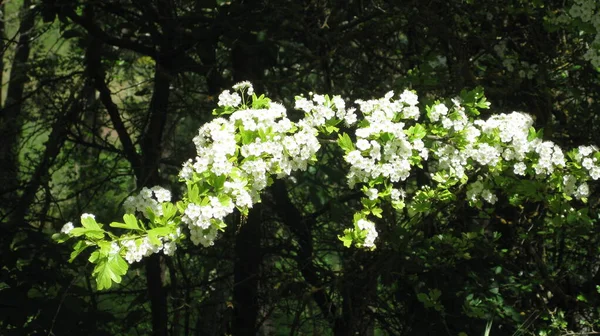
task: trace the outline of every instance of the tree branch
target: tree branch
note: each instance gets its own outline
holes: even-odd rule
[[[107,44],[131,50],[150,57],[156,57],[156,49],[128,40],[121,39],[111,36],[93,23],[93,21],[86,17],[77,15],[72,8],[63,8],[65,15],[75,23],[82,27],[92,36]]]

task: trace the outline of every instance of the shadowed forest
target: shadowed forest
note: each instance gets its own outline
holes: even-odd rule
[[[451,202],[433,203],[429,212],[411,216],[386,207],[377,223],[379,237],[374,251],[344,247],[338,236],[353,223],[352,215],[360,206],[361,193],[345,183],[346,165],[331,148],[319,152],[316,163],[287,180],[279,180],[268,187],[247,217],[236,213],[226,218],[228,226],[210,248],[195,245],[186,238],[172,257],[159,253],[132,264],[120,284],[98,291],[86,251],[72,261],[70,244],[57,244],[51,236],[85,213],[93,213],[103,224],[121,220],[126,199],[144,187],[165,186],[177,200],[185,193],[178,176],[183,163],[196,154],[193,139],[202,125],[213,119],[220,93],[238,82],[251,81],[255,91],[285,105],[289,118],[297,121],[303,114],[294,109],[294,96],[312,92],[340,95],[348,102],[382,96],[389,91],[415,90],[423,100],[459,96],[462,90],[482,89],[491,104],[482,117],[514,111],[528,112],[544,136],[565,150],[600,143],[600,5],[593,0],[404,0],[0,0],[0,335],[263,335],[397,335],[508,336],[592,335],[600,333],[600,242],[598,181],[589,181],[589,198],[579,204],[576,214],[550,218],[552,204],[533,195],[544,186],[523,183],[533,193],[516,207],[509,197],[500,196],[494,206],[482,209],[468,206],[466,189],[457,189]],[[433,177],[415,173],[408,181],[426,185]]]

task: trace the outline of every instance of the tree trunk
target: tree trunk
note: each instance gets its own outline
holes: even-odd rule
[[[257,318],[259,313],[258,292],[260,264],[262,260],[262,256],[260,240],[261,236],[262,208],[262,204],[256,204],[251,210],[247,219],[246,223],[242,223],[235,241],[234,279],[233,302],[234,306],[233,335],[256,335],[257,331]]]
[[[0,200],[4,208],[3,210],[7,212],[14,206],[14,196],[18,187],[18,146],[23,120],[21,114],[24,88],[28,80],[27,74],[29,65],[28,62],[30,54],[30,33],[33,28],[35,20],[35,12],[29,8],[31,4],[31,0],[24,0],[20,12],[21,19],[19,27],[19,36],[13,61],[12,61],[5,104],[0,112],[0,133],[3,139],[0,143],[0,184]],[[11,223],[20,219],[12,217]],[[4,214],[0,213],[1,218],[5,218]]]
[[[5,26],[5,9],[6,7],[4,2],[0,2],[0,80],[1,86],[4,82],[4,78],[3,74],[4,70],[4,58],[6,50],[6,46],[5,41],[6,37]],[[3,94],[1,89],[0,91],[0,109],[3,105]]]
[[[168,59],[159,57],[156,62],[153,94],[149,109],[150,121],[142,140],[142,156],[141,161],[142,165],[140,174],[138,178],[138,185],[148,187],[159,185],[161,181],[159,174],[159,164],[162,152],[162,138],[167,120],[172,73],[169,64]],[[164,285],[163,278],[165,266],[164,261],[160,256],[155,255],[146,259],[146,275],[151,304],[152,316],[153,335],[160,336],[167,335],[168,327],[168,312],[167,291]]]

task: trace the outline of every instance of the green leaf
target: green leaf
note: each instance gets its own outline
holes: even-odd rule
[[[85,230],[85,236],[92,239],[103,239],[104,237],[105,231],[101,229],[99,230]],[[75,230],[74,228],[72,231]]]
[[[182,201],[178,201],[176,204],[176,206],[179,212],[183,214],[184,213],[187,206],[187,204]]]
[[[230,205],[232,200],[231,199],[227,194],[219,194],[218,197],[219,203],[224,206],[228,206]]]
[[[158,236],[166,236],[172,233],[173,231],[173,227],[171,226],[166,226],[162,227],[157,227],[152,229],[148,231],[148,234],[152,234]]]
[[[398,200],[400,201],[396,201],[392,202],[392,206],[397,210],[401,210],[404,209],[405,205],[404,201]]]
[[[110,223],[111,227],[127,229],[134,230],[141,230],[139,226],[138,227],[138,222],[135,216],[131,214],[125,214],[123,217],[125,223],[115,222]]]
[[[162,243],[158,237],[157,233],[152,229],[147,232],[150,243],[154,245],[162,245]]]
[[[99,260],[97,264],[92,273],[95,277],[97,284],[98,290],[107,289],[111,287],[113,282],[120,283],[123,275],[125,275],[128,269],[128,265],[126,261],[118,254],[113,254]]]
[[[151,223],[157,222],[156,221],[156,215],[151,207],[146,207],[145,212],[146,215]]]
[[[348,247],[347,248],[351,247],[353,240],[353,231],[350,229],[346,229],[345,231],[344,229],[344,234],[343,236],[339,235],[338,238],[340,240],[343,242],[344,247]]]
[[[52,239],[58,243],[63,243],[70,239],[70,236],[66,234],[62,233],[55,233],[52,235]]]
[[[73,262],[75,258],[89,246],[86,241],[82,240],[80,240],[74,245],[74,249],[70,256],[69,263]]]
[[[160,237],[166,236],[172,233],[174,229],[170,226],[163,226],[161,227],[157,227],[147,231],[148,237],[150,241],[153,245],[162,245],[162,243],[159,238]]]
[[[87,230],[88,229],[82,228],[74,228],[69,234],[74,237],[76,237],[83,236]]]
[[[88,259],[89,262],[92,263],[96,263],[100,258],[100,253],[98,250],[93,252],[92,253]]]
[[[166,202],[162,204],[163,213],[163,217],[169,219],[171,219],[177,212],[177,207],[173,204],[169,202]]]
[[[223,174],[224,175],[219,175],[217,176],[215,175],[211,182],[212,182],[212,185],[216,191],[220,190],[222,189],[227,178],[227,176]]]
[[[423,293],[418,293],[417,295],[417,299],[421,302],[425,304],[427,308],[427,304],[431,303],[430,302],[430,300],[427,294]]]
[[[425,128],[420,124],[415,124],[417,125],[412,126],[407,130],[405,132],[407,136],[408,136],[410,141],[414,141],[415,140],[424,138],[427,134],[427,132]]]
[[[232,107],[228,106],[224,106],[214,109],[213,108],[212,114],[216,116],[221,116],[231,114],[236,110]]]
[[[543,129],[540,129],[540,130],[536,132],[535,128],[531,127],[529,129],[527,140],[528,138],[528,141],[531,141],[537,138],[540,138],[540,140],[543,136]]]
[[[263,94],[258,97],[257,98],[256,94],[253,94],[252,99],[252,108],[255,109],[267,108],[269,107],[270,99],[265,97],[264,94]]]
[[[242,131],[241,134],[242,143],[243,145],[253,143],[256,138],[257,137],[256,132],[252,131]]]
[[[372,214],[377,217],[380,218],[382,218],[382,214],[383,210],[382,209],[378,207],[373,207],[375,208],[370,209]]]
[[[188,184],[188,198],[191,203],[199,203],[199,189],[197,185],[195,184],[191,184],[193,185]]]
[[[429,295],[430,299],[433,301],[437,301],[441,295],[441,291],[439,289],[435,288],[435,289],[430,290]]]
[[[380,134],[379,139],[384,143],[385,143],[394,139],[395,139],[395,135],[389,132],[384,132]]]
[[[327,135],[328,133],[328,135],[336,132],[340,129],[339,128],[334,126],[325,126],[325,131]]]
[[[87,229],[94,230],[101,230],[101,226],[97,223],[93,217],[89,216],[83,217],[82,215],[81,222],[83,227]]]
[[[353,151],[355,148],[353,143],[351,139],[347,133],[343,133],[343,134],[338,135],[338,144],[342,150],[346,153]]]

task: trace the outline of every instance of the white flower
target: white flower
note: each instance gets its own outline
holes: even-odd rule
[[[219,99],[218,104],[220,106],[235,107],[241,104],[241,98],[239,94],[235,92],[232,95],[229,90],[225,90],[219,95]]]
[[[68,234],[70,233],[73,228],[74,230],[74,226],[72,222],[68,222],[62,227],[61,232],[61,233]]]
[[[345,101],[338,95],[337,95],[332,98],[332,101],[338,111],[344,110],[345,108]]]
[[[514,172],[517,176],[518,175],[524,176],[527,167],[526,166],[523,162],[519,162],[514,165]]]
[[[430,112],[430,120],[435,122],[438,121],[441,116],[446,116],[448,111],[448,108],[443,104],[438,104],[434,106],[433,107]]]
[[[95,219],[95,215],[87,213],[85,213],[81,215],[81,218],[82,220],[88,218]]]
[[[378,190],[374,188],[371,188],[366,191],[366,195],[370,200],[374,200],[378,198]]]
[[[407,90],[405,90],[400,96],[400,101],[401,101],[409,105],[410,106],[414,106],[418,104],[418,96],[412,92]]]
[[[247,89],[247,93],[250,97],[254,92],[254,90],[252,84],[248,81],[243,81],[236,84],[232,87],[235,90],[242,91],[246,89]]]
[[[596,166],[595,166],[590,169],[590,177],[595,180],[598,180],[600,177],[600,167]]]
[[[177,248],[177,244],[173,242],[166,242],[164,245],[163,249],[163,253],[166,255],[170,256],[174,255],[175,252]]]
[[[352,109],[347,110],[344,119],[345,124],[348,126],[350,126],[357,122],[357,117],[355,111],[356,110],[352,108]]]
[[[365,231],[366,231],[367,235],[362,245],[366,247],[370,248],[375,246],[374,241],[377,238],[378,234],[375,228],[375,224],[373,222],[363,219],[359,219],[356,223],[359,229]]]
[[[575,193],[574,194],[575,197],[579,199],[590,196],[589,195],[589,187],[587,183],[582,183],[577,189]]]
[[[468,185],[466,196],[467,194],[467,199],[472,201],[476,201],[478,196],[481,194],[484,189],[484,184],[480,181],[476,181]]]
[[[591,158],[587,157],[583,159],[582,164],[583,167],[589,170],[594,166],[593,160]]]
[[[481,192],[481,194],[482,198],[491,204],[495,204],[498,199],[496,195],[493,194],[490,190],[486,189]]]
[[[364,151],[370,149],[371,146],[368,140],[362,139],[358,139],[360,140],[357,140],[356,146],[359,150]]]
[[[170,202],[171,200],[171,195],[170,191],[166,189],[159,186],[156,186],[152,188],[152,189],[156,198],[160,203],[165,202]]]
[[[398,201],[401,199],[405,199],[403,198],[407,195],[406,194],[404,190],[394,189],[391,190],[391,191],[390,198],[394,201]]]

